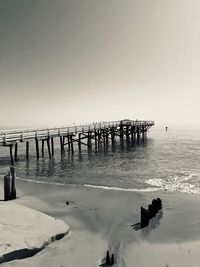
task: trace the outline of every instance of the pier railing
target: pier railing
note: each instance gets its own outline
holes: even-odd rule
[[[112,121],[110,122],[101,122],[88,124],[84,125],[80,125],[66,126],[50,128],[39,128],[35,129],[31,128],[27,129],[22,129],[6,130],[0,131],[0,145],[5,145],[6,143],[27,141],[37,139],[41,140],[50,137],[57,137],[67,135],[75,135],[78,133],[88,133],[86,132],[101,130],[110,128],[115,127],[119,127],[121,126],[123,121]],[[124,120],[130,126],[152,126],[154,125],[154,121],[148,121],[128,120]]]

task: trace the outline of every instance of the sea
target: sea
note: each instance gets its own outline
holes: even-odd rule
[[[30,160],[26,162],[25,155],[25,143],[20,143],[18,149],[18,161],[15,163],[17,175],[17,179],[25,180],[36,183],[41,183],[62,185],[65,184],[102,188],[106,190],[137,191],[145,192],[154,191],[174,191],[195,194],[200,194],[200,127],[194,127],[172,126],[166,131],[165,127],[157,126],[153,126],[149,131],[146,141],[134,142],[126,140],[122,143],[117,138],[114,144],[110,142],[106,147],[102,144],[95,149],[95,145],[90,149],[82,145],[81,152],[76,146],[73,154],[66,148],[65,154],[61,156],[59,140],[55,140],[55,150],[53,159],[49,160],[47,148],[45,146],[45,155],[37,160],[34,141],[30,145]],[[2,179],[8,173],[10,164],[9,153],[8,147],[0,147],[0,178]]]

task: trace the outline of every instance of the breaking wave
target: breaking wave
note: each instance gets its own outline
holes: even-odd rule
[[[146,183],[147,184],[158,188],[158,190],[162,190],[166,191],[175,192],[191,193],[196,194],[200,193],[200,181],[199,176],[195,174],[184,173],[182,174],[177,175],[166,177],[168,178],[158,178],[148,179],[145,181]]]

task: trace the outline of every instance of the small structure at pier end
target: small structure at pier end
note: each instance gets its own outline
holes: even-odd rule
[[[78,143],[78,148],[81,149],[81,145],[85,145],[91,148],[93,143],[96,146],[100,144],[108,144],[110,139],[113,143],[117,137],[122,142],[124,139],[129,140],[129,139],[138,141],[145,138],[150,127],[154,126],[154,121],[144,121],[124,119],[119,121],[104,122],[94,123],[86,125],[69,126],[49,128],[26,129],[6,130],[0,132],[0,146],[9,146],[11,165],[13,165],[15,160],[17,160],[18,143],[26,143],[26,159],[29,160],[29,142],[35,142],[36,155],[39,160],[40,154],[39,144],[41,141],[41,155],[44,156],[44,147],[45,141],[47,145],[49,158],[51,158],[54,154],[54,139],[59,137],[60,143],[61,155],[64,151],[66,146],[68,146],[68,150],[73,153],[74,149],[74,143]]]

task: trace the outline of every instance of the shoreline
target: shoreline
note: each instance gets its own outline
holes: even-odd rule
[[[159,191],[153,192],[127,192],[80,186],[76,186],[64,185],[64,186],[41,184],[17,180],[17,194],[19,198],[14,201],[15,202],[40,211],[54,217],[62,220],[70,226],[70,235],[53,244],[51,244],[42,251],[31,258],[19,261],[4,263],[4,266],[58,266],[78,267],[91,266],[100,266],[107,250],[116,255],[116,262],[115,266],[125,266],[130,267],[134,261],[135,266],[146,266],[147,262],[151,266],[195,266],[190,264],[191,260],[194,264],[198,264],[198,249],[200,249],[200,244],[198,234],[200,230],[200,220],[198,214],[200,214],[200,196],[186,193],[168,192]],[[146,207],[155,197],[160,197],[163,201],[163,213],[152,220],[149,227],[136,231],[132,229],[132,225],[139,222],[140,218],[140,206]],[[190,251],[187,258],[184,251]],[[172,261],[174,255],[178,256]],[[69,205],[66,205],[66,201],[69,201]],[[185,258],[182,264],[181,258]],[[168,258],[164,256],[168,254]]]

